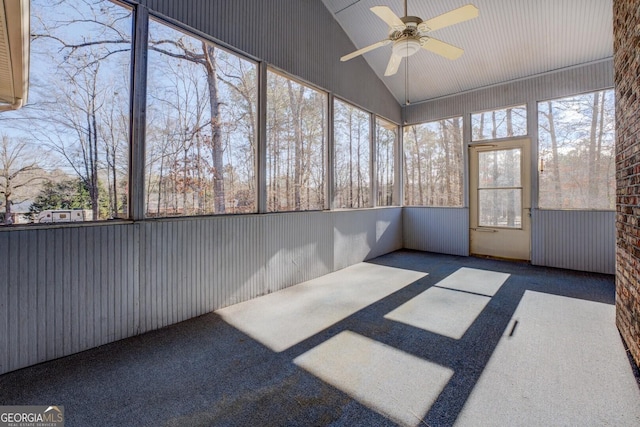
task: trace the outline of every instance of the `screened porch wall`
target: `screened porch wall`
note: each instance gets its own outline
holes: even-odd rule
[[[464,119],[464,140],[467,145],[471,139],[470,130],[470,113],[526,104],[527,108],[528,136],[531,140],[532,200],[532,210],[531,263],[537,265],[613,274],[615,270],[615,211],[538,210],[538,154],[537,145],[538,133],[537,102],[613,87],[613,60],[607,59],[601,61],[532,77],[405,107],[403,112],[404,120],[408,125],[463,115]],[[468,245],[469,237],[467,208],[449,208],[448,215],[442,215],[442,208],[420,207],[405,208],[404,234],[406,248],[439,251],[439,247],[460,255],[468,255]],[[468,176],[465,170],[465,206],[468,206]],[[468,164],[468,150],[464,150],[465,164]],[[441,230],[452,230],[445,233]]]
[[[377,77],[364,59],[360,58],[343,63],[338,60],[343,55],[357,49],[322,2],[318,0],[287,0],[275,1],[253,0],[228,1],[192,0],[186,1],[164,0],[140,0],[140,4],[146,5],[150,11],[180,22],[269,64],[345,99],[352,103],[397,123],[401,123],[401,107],[381,80]]]
[[[24,229],[0,232],[0,332],[0,374],[81,351],[162,327],[321,276],[352,264],[402,248],[401,208],[378,208],[354,211],[332,211],[152,220],[142,222]]]

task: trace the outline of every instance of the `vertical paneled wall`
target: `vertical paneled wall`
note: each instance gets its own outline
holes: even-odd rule
[[[611,274],[615,274],[615,211],[542,210],[532,210],[532,264],[537,265]]]
[[[403,239],[405,248],[426,251],[465,256],[469,256],[469,212],[467,208],[407,207],[403,209]]]
[[[463,115],[466,127],[464,135],[466,145],[470,143],[470,113],[516,105],[526,104],[528,112],[528,136],[531,140],[532,204],[535,212],[538,205],[537,195],[538,187],[537,139],[538,135],[537,102],[613,87],[613,60],[604,60],[588,64],[460,94],[405,107],[403,113],[406,123],[419,123]],[[532,264],[598,272],[613,274],[614,270],[615,247],[612,243],[615,218],[614,212],[566,211],[546,211],[538,210],[532,218]],[[442,217],[442,212],[431,208],[405,208],[404,221],[405,247],[411,248],[440,251],[463,249],[457,242],[462,242],[465,238],[458,226],[462,227],[461,216],[469,210],[462,210],[450,218]],[[468,194],[468,175],[467,180],[466,194]],[[467,240],[469,230],[465,230]]]
[[[111,225],[27,230],[0,232],[0,373],[59,357],[136,334],[139,330],[139,251],[137,225]]]
[[[402,248],[401,208],[379,208],[367,210],[170,219],[136,223],[3,231],[0,235],[0,373],[70,354],[174,323],[326,274],[349,265]]]

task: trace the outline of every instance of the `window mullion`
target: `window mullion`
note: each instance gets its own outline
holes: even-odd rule
[[[145,6],[137,5],[134,10],[134,24],[132,45],[132,67],[130,109],[130,120],[129,183],[129,217],[135,220],[139,220],[145,218],[145,145],[146,121],[147,59],[148,33],[149,17],[148,10]]]

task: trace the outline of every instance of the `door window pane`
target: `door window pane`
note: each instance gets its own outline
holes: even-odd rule
[[[520,149],[516,148],[515,149],[499,150],[478,153],[479,159],[479,188],[512,187],[517,187],[521,186],[521,170]]]
[[[478,189],[479,209],[479,218],[478,222],[479,226],[495,227],[522,228],[522,189]]]

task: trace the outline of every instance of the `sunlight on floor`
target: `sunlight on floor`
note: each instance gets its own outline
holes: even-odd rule
[[[460,339],[482,311],[491,298],[488,297],[435,287],[431,287],[383,317],[387,319],[399,322],[431,332],[455,339]]]
[[[509,278],[510,274],[497,272],[493,271],[462,267],[436,284],[438,287],[464,291],[489,296],[494,296],[504,283]]]
[[[367,263],[361,263],[274,293],[216,311],[225,321],[276,352],[284,351],[366,307],[382,299],[427,275],[426,273],[389,267]]]
[[[420,294],[384,316],[387,319],[399,322],[431,332],[455,339],[461,339],[465,333],[485,307],[491,298],[484,295],[494,295],[510,275],[508,274],[469,268],[461,268],[455,272]]]
[[[350,331],[344,331],[307,352],[294,359],[294,363],[317,377],[341,390],[368,407],[402,425],[411,426],[419,425],[453,374],[452,370],[414,356]]]
[[[531,291],[526,291],[482,375],[459,416],[457,426],[476,425],[479,419],[491,419],[491,425],[521,425],[526,421],[527,425],[612,425],[621,426],[640,425],[640,394],[615,325],[615,306],[601,303]]]

